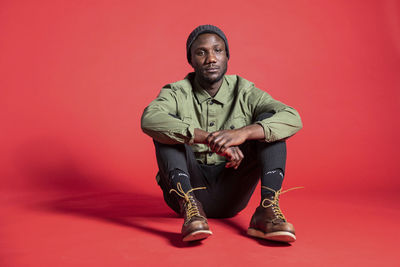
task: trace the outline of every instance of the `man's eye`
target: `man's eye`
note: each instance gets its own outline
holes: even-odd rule
[[[214,50],[218,53],[220,53],[224,50],[218,48]]]
[[[204,56],[205,54],[205,52],[203,51],[198,51],[196,54],[199,56]]]

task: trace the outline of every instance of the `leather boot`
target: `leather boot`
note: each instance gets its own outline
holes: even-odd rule
[[[274,194],[264,199],[259,207],[257,207],[251,219],[249,227],[247,233],[251,236],[275,241],[286,242],[294,242],[296,239],[294,226],[287,221],[281,210],[279,206],[279,195],[281,194],[281,190],[275,191],[269,188],[267,188],[274,192]]]
[[[201,204],[195,197],[193,193],[194,190],[203,189],[206,188],[196,188],[192,189],[185,193],[181,186],[179,182],[177,185],[177,190],[171,188],[170,192],[174,192],[180,197],[179,202],[180,206],[181,214],[184,219],[184,222],[181,230],[183,241],[193,241],[200,240],[204,239],[208,237],[212,234],[209,227],[208,222]]]

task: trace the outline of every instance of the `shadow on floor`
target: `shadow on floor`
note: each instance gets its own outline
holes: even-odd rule
[[[201,242],[190,243],[186,243],[181,240],[181,236],[179,232],[175,232],[165,231],[149,225],[143,218],[147,218],[150,220],[163,220],[169,218],[178,218],[178,216],[168,209],[160,198],[152,196],[141,195],[136,193],[112,192],[98,192],[63,198],[37,203],[35,207],[46,211],[76,215],[74,216],[88,217],[92,219],[138,229],[138,230],[166,238],[173,246],[181,248],[188,247],[198,246],[202,244]]]
[[[150,226],[144,220],[139,218],[159,219],[178,218],[176,214],[167,207],[162,198],[162,193],[158,196],[144,194],[139,187],[127,192],[127,185],[117,184],[118,179],[106,176],[90,169],[73,154],[69,152],[56,142],[50,142],[46,140],[29,143],[23,148],[21,153],[17,158],[17,167],[24,175],[25,183],[37,194],[33,195],[27,208],[38,209],[42,211],[69,214],[138,229],[138,230],[163,237],[169,241],[171,245],[182,248],[187,247],[200,246],[202,242],[184,243],[181,239],[179,231],[175,232],[166,231]]]
[[[234,218],[229,218],[227,219],[220,219],[220,222],[236,231],[238,234],[243,236],[244,237],[252,239],[260,244],[260,245],[272,247],[290,247],[291,245],[290,243],[286,243],[270,241],[268,240],[251,237],[247,235],[247,229],[243,227],[244,226],[240,224],[235,221]]]
[[[56,143],[48,143],[46,140],[31,144],[23,149],[23,152],[17,160],[17,167],[25,174],[26,180],[38,193],[37,201],[33,200],[34,205],[29,205],[30,208],[39,209],[43,211],[69,214],[138,229],[138,230],[162,237],[168,240],[172,246],[183,248],[203,245],[199,242],[182,242],[180,233],[161,230],[151,226],[143,220],[138,218],[158,219],[163,220],[167,218],[179,218],[162,200],[161,190],[158,196],[144,194],[140,188],[135,188],[138,192],[132,191],[126,192],[126,185],[117,185],[112,177],[108,177],[89,170],[81,163],[73,153],[69,153]],[[232,219],[221,219],[220,222],[234,229],[241,235],[248,237],[244,228]],[[257,240],[260,244],[270,246],[286,246],[288,245],[261,240]],[[183,222],[179,219],[179,223]]]

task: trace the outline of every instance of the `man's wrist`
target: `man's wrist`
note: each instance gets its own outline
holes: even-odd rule
[[[194,143],[207,144],[207,138],[210,133],[207,132],[201,129],[197,128],[195,128],[194,131]]]

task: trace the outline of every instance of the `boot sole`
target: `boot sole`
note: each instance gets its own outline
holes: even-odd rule
[[[200,240],[205,239],[212,235],[212,232],[208,230],[199,230],[191,233],[184,237],[183,240],[185,242],[196,241]]]
[[[296,241],[296,239],[295,235],[289,232],[284,231],[280,231],[269,233],[264,233],[261,231],[257,230],[253,228],[249,228],[247,232],[247,234],[253,237],[265,239],[274,241],[290,243]]]

